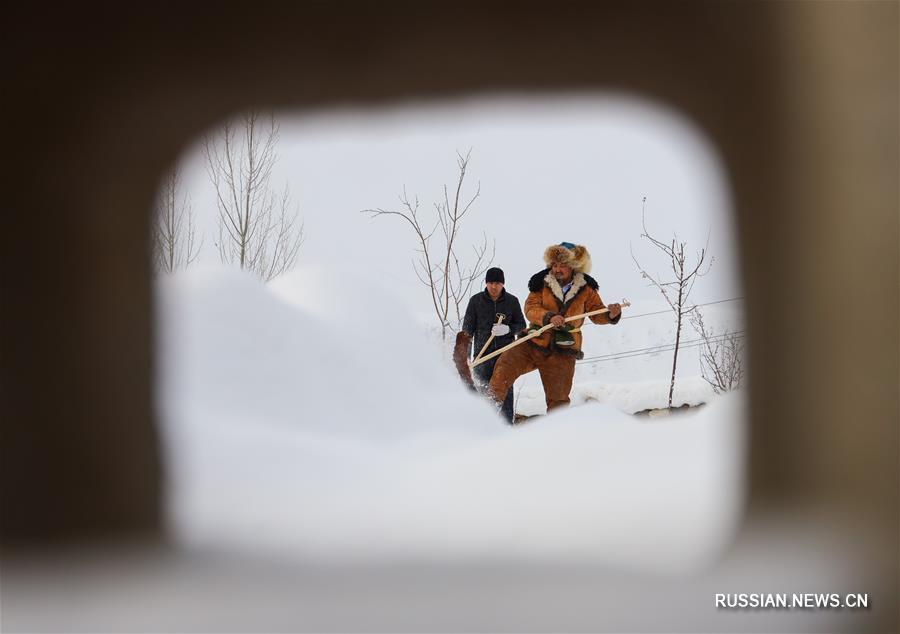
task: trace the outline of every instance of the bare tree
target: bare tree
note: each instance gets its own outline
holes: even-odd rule
[[[691,323],[697,331],[701,338],[700,355],[701,373],[704,379],[714,390],[718,394],[733,390],[741,386],[744,378],[744,346],[743,335],[737,332],[727,332],[716,334],[705,325],[701,311],[696,306],[690,316]]]
[[[176,166],[167,176],[157,197],[154,232],[153,254],[157,270],[169,273],[185,268],[197,259],[202,243],[197,241],[194,217],[192,207],[186,195],[179,199],[180,181],[180,174]]]
[[[429,289],[434,311],[441,328],[442,339],[446,340],[447,333],[460,328],[462,320],[462,309],[471,292],[471,288],[492,263],[495,255],[496,241],[490,241],[485,233],[481,243],[472,246],[473,254],[471,264],[462,264],[457,249],[457,240],[461,222],[480,194],[480,181],[471,197],[465,198],[462,193],[471,153],[471,148],[465,156],[457,152],[458,177],[451,199],[450,188],[445,184],[443,188],[443,199],[433,205],[436,218],[423,219],[420,214],[418,197],[409,198],[405,186],[399,199],[402,206],[400,210],[368,209],[361,211],[375,217],[393,215],[403,218],[413,228],[418,244],[416,251],[419,255],[412,264],[419,281]],[[432,243],[432,238],[440,227],[443,241],[438,244]]]
[[[271,174],[278,157],[275,150],[279,135],[279,127],[272,115],[262,117],[256,110],[243,115],[237,123],[225,123],[217,140],[206,138],[204,149],[208,173],[216,192],[219,217],[219,239],[217,246],[222,261],[253,272],[264,281],[268,281],[289,270],[295,265],[304,237],[304,225],[298,222],[298,213],[292,207],[287,184],[279,195],[271,185]]]
[[[712,263],[712,259],[703,271],[702,267],[706,257],[708,245],[708,236],[706,246],[698,252],[695,264],[688,264],[685,252],[686,243],[678,241],[677,235],[667,244],[652,236],[646,228],[645,215],[646,196],[642,202],[642,230],[641,237],[646,239],[663,254],[672,271],[672,278],[665,282],[659,274],[653,276],[640,264],[632,251],[632,257],[643,278],[648,279],[651,286],[655,286],[660,292],[673,311],[676,317],[676,335],[667,408],[671,409],[675,383],[677,363],[684,317],[692,311],[694,307],[688,308],[688,300],[696,280],[708,272]]]

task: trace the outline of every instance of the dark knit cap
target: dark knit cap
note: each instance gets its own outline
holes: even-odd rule
[[[504,273],[501,269],[496,267],[491,267],[493,268],[488,269],[486,273],[485,282],[488,283],[494,282],[505,283]]]

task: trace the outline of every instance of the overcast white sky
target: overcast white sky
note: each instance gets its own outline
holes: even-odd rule
[[[485,232],[497,240],[495,264],[506,271],[507,289],[524,300],[528,278],[541,268],[544,247],[564,240],[586,245],[592,254],[601,295],[607,303],[626,297],[635,302],[660,299],[642,280],[630,256],[629,245],[650,270],[667,271],[666,261],[641,238],[641,199],[646,195],[648,228],[665,241],[676,232],[692,252],[702,247],[710,231],[709,250],[717,258],[710,274],[698,282],[692,300],[702,302],[740,296],[730,195],[723,168],[713,147],[690,122],[670,110],[626,97],[580,95],[567,98],[493,98],[410,105],[386,109],[330,111],[310,114],[278,113],[282,131],[272,184],[280,189],[287,182],[306,226],[307,237],[301,253],[301,263],[348,262],[401,288],[416,312],[429,311],[429,298],[410,267],[416,240],[409,226],[396,216],[372,219],[359,211],[370,207],[399,208],[398,195],[406,185],[410,196],[417,194],[425,214],[440,197],[443,183],[456,183],[456,152],[473,148],[465,192],[472,192],[480,180],[481,194],[466,219],[460,238],[461,254]],[[201,260],[215,262],[216,209],[198,146],[188,149],[181,163],[183,183],[206,239]]]

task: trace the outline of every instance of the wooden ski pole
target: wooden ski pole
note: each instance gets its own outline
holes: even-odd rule
[[[494,334],[492,333],[481,349],[478,354],[473,361],[469,363],[469,368],[473,367],[473,364],[477,363],[491,342],[494,338]],[[495,325],[500,325],[506,317],[502,314],[497,313],[497,321]]]
[[[479,359],[470,363],[468,367],[472,368],[526,341],[539,336],[548,330],[554,328],[553,324],[548,324],[534,331],[523,337]],[[585,313],[564,318],[566,322],[584,318],[594,315],[608,312],[608,307]],[[621,303],[622,308],[630,306],[630,302],[624,299]]]

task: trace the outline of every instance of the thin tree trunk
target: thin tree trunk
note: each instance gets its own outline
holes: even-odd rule
[[[171,182],[171,185],[167,193],[168,194],[167,209],[168,226],[170,230],[169,237],[169,261],[168,272],[171,273],[175,271],[175,259],[176,241],[174,231],[176,221],[175,214],[175,207],[176,203],[174,182]]]
[[[685,265],[686,259],[684,253],[685,243],[677,241],[677,236],[673,238],[670,244],[666,244],[650,235],[645,222],[644,207],[646,200],[645,196],[642,205],[642,232],[641,237],[645,238],[658,249],[664,253],[671,264],[674,279],[670,282],[665,282],[650,275],[640,264],[632,251],[632,258],[644,278],[650,280],[651,284],[657,288],[676,315],[676,337],[673,358],[668,399],[668,409],[671,410],[673,400],[680,340],[684,314],[688,312],[684,308],[696,279],[705,275],[709,270],[709,265],[704,272],[702,267],[707,251],[708,244],[699,252],[697,262],[691,269],[690,273],[685,276]],[[677,300],[673,301],[668,294],[672,286],[678,286]]]
[[[674,388],[678,354],[680,342],[681,325],[682,317],[680,313],[678,314],[677,325],[675,345],[672,370],[669,393],[668,396],[668,409],[671,410],[672,406]]]
[[[680,344],[680,336],[682,328],[683,310],[683,295],[684,285],[682,281],[679,285],[679,292],[676,304],[677,308],[676,335],[675,346],[673,357],[673,362],[670,386],[668,397],[668,409],[671,410],[672,406],[678,355]],[[682,280],[683,280],[683,264],[680,265]]]

